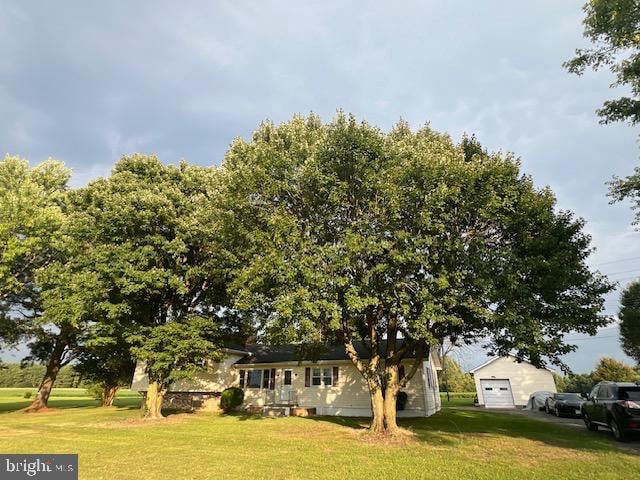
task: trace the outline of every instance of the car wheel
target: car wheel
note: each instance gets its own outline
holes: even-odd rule
[[[591,422],[590,418],[586,412],[583,412],[583,420],[587,429],[590,431],[597,431],[598,429],[598,425]]]
[[[620,428],[616,420],[612,417],[609,420],[609,426],[613,434],[615,439],[618,441],[623,442],[627,441],[627,433],[620,429]]]

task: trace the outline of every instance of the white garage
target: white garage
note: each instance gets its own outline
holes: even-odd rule
[[[551,371],[546,369],[540,369],[527,362],[518,362],[515,356],[507,356],[505,357],[495,357],[469,372],[474,376],[479,405],[489,408],[513,408],[526,405],[531,393],[538,391],[545,391],[556,392],[555,382]]]

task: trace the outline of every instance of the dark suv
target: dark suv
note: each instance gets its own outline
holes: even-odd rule
[[[582,417],[588,430],[595,431],[601,426],[610,428],[618,441],[626,441],[632,432],[640,432],[640,384],[628,383],[600,382],[593,389],[582,406]]]

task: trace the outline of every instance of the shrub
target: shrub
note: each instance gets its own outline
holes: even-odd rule
[[[104,388],[101,384],[97,383],[90,383],[85,390],[87,395],[88,396],[96,400],[97,400],[101,401],[104,393]]]
[[[226,413],[231,412],[242,404],[244,397],[244,392],[242,389],[235,387],[231,387],[224,390],[221,395],[220,404],[221,409]]]
[[[32,392],[30,391],[26,391],[25,393],[24,391],[23,398],[28,399],[32,397]]]
[[[406,406],[408,399],[408,395],[405,391],[401,391],[397,393],[396,408],[399,411],[404,410]]]

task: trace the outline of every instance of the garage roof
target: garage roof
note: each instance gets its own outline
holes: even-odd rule
[[[504,358],[510,357],[514,359],[519,363],[526,363],[533,366],[530,362],[528,362],[525,360],[520,359],[514,355],[507,355],[505,356],[497,356],[493,357],[484,363],[475,368],[470,370],[469,373],[474,373],[479,370],[487,366],[495,361],[499,359]],[[543,369],[553,373],[553,370],[552,370],[548,368],[541,368]]]

